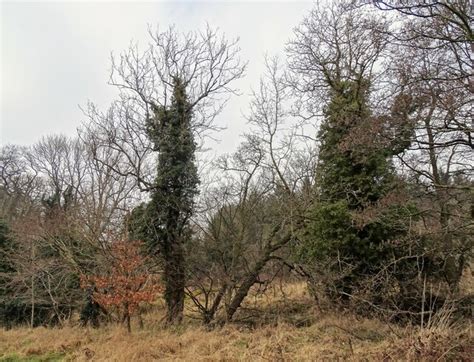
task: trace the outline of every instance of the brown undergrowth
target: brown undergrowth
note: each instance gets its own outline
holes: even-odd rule
[[[163,360],[220,361],[270,361],[358,360],[468,360],[474,353],[471,327],[464,325],[451,325],[444,320],[436,321],[422,330],[415,327],[402,327],[388,324],[376,319],[359,318],[349,313],[322,312],[314,308],[303,284],[293,284],[280,287],[274,287],[262,295],[249,297],[244,309],[238,314],[235,322],[209,330],[201,326],[197,320],[188,317],[183,325],[167,330],[158,322],[165,312],[161,306],[145,316],[144,329],[136,329],[129,335],[123,326],[111,325],[96,329],[79,327],[73,325],[60,328],[17,328],[10,330],[0,330],[0,360],[7,361],[68,361],[140,361]]]

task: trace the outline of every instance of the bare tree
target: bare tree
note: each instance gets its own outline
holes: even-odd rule
[[[399,13],[403,22],[405,22],[408,29],[392,32],[393,40],[407,45],[413,41],[416,47],[434,51],[442,49],[450,53],[451,61],[448,68],[450,78],[463,82],[465,86],[469,88],[470,92],[474,94],[474,80],[472,75],[474,68],[474,32],[472,27],[474,6],[471,0],[440,1],[425,2],[421,1],[394,1],[372,0],[371,3],[381,10],[392,11]],[[424,46],[421,40],[427,40]]]
[[[268,285],[287,259],[287,246],[296,240],[301,227],[305,208],[311,200],[304,187],[312,183],[315,163],[314,142],[299,136],[300,125],[291,115],[289,110],[291,99],[289,89],[284,80],[284,71],[276,58],[266,58],[266,71],[252,97],[250,114],[247,118],[251,131],[247,134],[237,152],[232,155],[220,157],[216,165],[220,176],[213,191],[207,193],[207,216],[200,226],[201,231],[194,242],[191,275],[187,290],[188,294],[202,315],[205,323],[210,323],[223,307],[224,311],[221,320],[232,320],[254,285]]]
[[[426,211],[425,225],[429,236],[438,240],[437,252],[443,264],[443,274],[452,291],[456,291],[459,280],[472,250],[472,240],[469,236],[472,220],[472,192],[474,152],[472,138],[474,116],[473,111],[474,98],[471,79],[473,70],[471,43],[472,36],[470,8],[467,1],[451,2],[440,1],[432,4],[413,3],[405,6],[396,2],[390,6],[377,4],[384,9],[398,10],[404,25],[399,29],[392,30],[396,52],[392,56],[391,66],[398,94],[405,94],[405,107],[409,110],[408,123],[412,129],[408,150],[396,156],[401,168],[419,187],[419,200],[424,200],[422,207]]]
[[[341,91],[344,82],[352,82],[362,89],[368,81],[373,91],[380,87],[384,72],[383,62],[389,39],[386,33],[389,23],[386,19],[378,14],[355,7],[345,1],[332,1],[329,5],[318,4],[295,30],[293,39],[288,43],[287,50],[290,73],[288,79],[289,83],[297,93],[300,100],[297,104],[300,116],[307,117],[321,116],[321,111],[331,92]]]
[[[42,183],[36,172],[29,167],[29,163],[26,157],[26,149],[24,148],[12,145],[8,145],[0,148],[0,178],[1,176],[0,190],[2,210],[1,217],[7,219],[13,219],[16,217],[28,212],[35,202],[41,198],[40,191]]]
[[[61,136],[47,136],[32,146],[23,148],[9,146],[2,149],[2,178],[0,200],[3,206],[1,217],[10,225],[14,248],[1,253],[10,263],[14,271],[5,276],[8,286],[12,292],[6,299],[18,301],[18,309],[30,308],[31,313],[30,324],[47,323],[60,323],[69,316],[72,310],[81,307],[82,293],[77,286],[79,274],[98,268],[109,248],[108,236],[123,233],[123,219],[134,201],[134,184],[124,178],[120,178],[108,168],[94,160],[89,146],[78,139]]]

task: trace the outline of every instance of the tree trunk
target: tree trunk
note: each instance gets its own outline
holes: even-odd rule
[[[206,325],[210,324],[213,320],[221,302],[226,292],[228,287],[227,284],[224,284],[221,289],[220,289],[213,302],[211,309],[205,312],[204,314],[204,318],[203,323]]]
[[[143,330],[144,328],[144,323],[142,315],[142,313],[143,312],[139,311],[138,316],[139,322],[139,326],[140,330]]]
[[[127,329],[128,333],[131,333],[131,320],[130,315],[127,311],[126,318]]]
[[[37,273],[33,273],[31,277],[31,310],[30,323],[30,327],[32,328],[34,327],[35,311],[35,274]],[[33,243],[31,245],[31,257],[32,263],[35,259],[35,249]]]
[[[32,328],[34,327],[35,309],[35,292],[34,275],[32,275],[31,280],[31,310],[30,323],[30,327]]]
[[[252,269],[248,272],[232,300],[227,310],[226,315],[227,321],[232,320],[233,316],[247,295],[251,287],[257,282],[259,274],[266,265],[273,257],[273,253],[285,245],[292,240],[293,233],[289,232],[280,240],[274,244],[270,244],[271,240],[276,234],[279,229],[275,228],[262,256],[256,263]]]
[[[185,264],[183,247],[181,243],[177,241],[168,244],[168,255],[165,255],[164,282],[165,280],[165,291],[164,295],[167,307],[166,324],[177,324],[181,323],[183,317],[185,290]]]
[[[124,312],[122,320],[122,324],[125,323],[127,328],[128,333],[131,333],[131,320],[129,308],[128,302],[123,304],[124,310]]]
[[[265,254],[265,256],[257,262],[253,268],[247,275],[242,283],[238,289],[227,310],[226,317],[229,322],[247,295],[250,289],[256,282],[261,271],[266,264],[270,259],[269,255]]]

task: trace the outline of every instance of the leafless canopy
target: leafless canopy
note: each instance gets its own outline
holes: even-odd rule
[[[310,113],[317,113],[320,106],[326,98],[328,89],[336,90],[340,81],[351,81],[359,85],[362,79],[374,83],[383,70],[380,66],[382,55],[387,48],[388,38],[386,34],[388,23],[380,14],[374,14],[368,9],[355,7],[344,1],[336,1],[328,6],[317,5],[294,32],[294,37],[288,44],[287,51],[289,58],[289,67],[291,71],[290,83],[302,98],[302,102]]]

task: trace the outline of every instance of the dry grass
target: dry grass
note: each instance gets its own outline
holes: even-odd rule
[[[468,360],[472,335],[469,329],[457,329],[455,336],[449,328],[420,331],[391,326],[377,320],[359,319],[351,315],[321,313],[314,310],[302,285],[285,286],[285,296],[277,290],[271,290],[261,297],[250,297],[245,310],[237,316],[240,321],[209,332],[192,320],[187,320],[184,325],[174,329],[163,329],[158,322],[162,310],[148,316],[143,330],[136,329],[130,336],[122,326],[110,326],[97,329],[86,329],[72,326],[61,328],[19,328],[7,331],[0,329],[0,360],[23,360],[52,361],[56,360],[133,361],[166,360],[225,361],[296,360],[302,361],[319,360],[438,360]],[[261,311],[256,311],[257,305]]]

